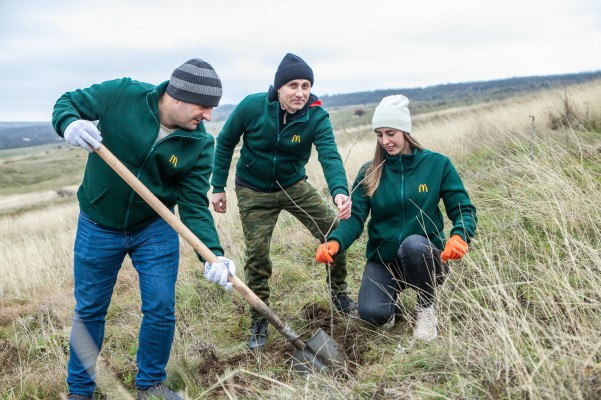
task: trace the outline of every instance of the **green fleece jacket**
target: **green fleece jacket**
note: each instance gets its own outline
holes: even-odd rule
[[[156,86],[126,78],[105,82],[64,94],[56,101],[52,121],[54,129],[62,137],[67,125],[78,119],[97,121],[103,139],[102,143],[152,192],[170,209],[177,205],[180,219],[203,243],[217,255],[224,255],[209,208],[207,195],[213,159],[214,139],[206,130],[201,122],[195,131],[179,129],[156,143],[160,126],[158,106],[159,99],[167,87],[168,81]],[[82,183],[77,193],[81,209],[100,225],[117,230],[133,230],[144,227],[160,216],[123,181],[96,153],[91,153],[88,158]]]
[[[240,102],[231,114],[217,138],[213,171],[211,182],[215,193],[223,192],[226,185],[233,153],[236,146],[243,135],[243,142],[236,168],[236,178],[256,189],[267,192],[278,190],[280,186],[286,188],[305,178],[305,167],[310,157],[314,143],[332,198],[338,194],[348,194],[347,180],[341,157],[338,151],[328,113],[316,102],[310,99],[310,105],[303,116],[291,121],[280,130],[279,115],[280,105],[277,99],[265,92],[248,96]]]
[[[362,183],[352,194],[352,213],[349,219],[341,221],[337,229],[330,234],[327,240],[335,240],[340,243],[340,251],[346,250],[363,232],[365,222],[371,211],[371,216],[368,226],[368,241],[365,255],[369,261],[388,262],[395,260],[400,243],[410,235],[420,235],[426,237],[438,248],[442,251],[445,238],[443,216],[438,204],[442,198],[447,215],[452,223],[450,235],[459,234],[468,244],[475,233],[477,221],[476,211],[455,168],[446,156],[427,150],[414,150],[413,154],[408,155],[388,156],[385,161],[379,186],[371,198],[366,195],[365,187]],[[362,166],[354,184],[353,189],[362,181],[371,162]]]

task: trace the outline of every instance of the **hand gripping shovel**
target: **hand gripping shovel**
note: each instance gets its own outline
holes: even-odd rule
[[[347,361],[346,354],[340,350],[339,344],[320,328],[309,341],[303,341],[289,326],[284,324],[274,312],[251,290],[236,276],[229,275],[228,280],[244,299],[258,311],[288,340],[295,346],[296,350],[293,356],[288,362],[299,373],[318,372],[332,372],[338,369],[345,369]],[[204,258],[211,263],[219,262],[218,258],[146,187],[102,144],[95,152],[183,238]]]

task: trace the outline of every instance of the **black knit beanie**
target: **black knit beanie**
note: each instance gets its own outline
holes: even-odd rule
[[[222,95],[222,86],[220,78],[210,64],[200,59],[191,59],[174,70],[171,77],[168,85],[166,91],[170,96],[179,101],[200,105],[207,107],[217,107]]]
[[[274,83],[274,87],[278,89],[290,81],[297,79],[308,79],[313,87],[314,79],[313,71],[303,59],[291,53],[287,53],[279,65],[275,75]]]

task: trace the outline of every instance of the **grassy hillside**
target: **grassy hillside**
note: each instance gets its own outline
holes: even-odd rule
[[[379,90],[322,96],[323,103],[330,107],[338,107],[378,103],[381,98],[389,95],[403,93],[412,100],[417,109],[414,107],[413,111],[421,110],[432,111],[455,106],[460,106],[501,100],[512,97],[518,94],[528,94],[587,82],[601,78],[601,71],[593,71],[591,72],[542,76],[516,77],[496,80],[453,83],[435,85],[426,87],[410,88],[383,89]]]
[[[226,293],[203,279],[200,266],[190,247],[182,243],[182,259],[177,291],[177,333],[168,370],[170,384],[191,398],[358,399],[456,398],[471,399],[596,399],[601,397],[601,210],[601,81],[490,103],[451,108],[414,117],[414,135],[427,147],[452,157],[479,212],[478,236],[466,258],[455,263],[445,285],[439,290],[436,304],[441,336],[431,344],[416,342],[410,337],[414,321],[415,293],[409,289],[400,294],[398,323],[388,331],[333,313],[328,302],[324,267],[312,260],[317,243],[290,215],[282,215],[274,233],[272,252],[275,268],[271,281],[273,310],[305,338],[321,327],[343,345],[351,363],[345,374],[301,377],[290,371],[285,362],[294,348],[273,330],[268,347],[259,355],[245,349],[249,323],[245,301],[236,293]],[[0,204],[12,196],[27,196],[33,202],[24,208],[19,201],[0,212],[0,349],[0,399],[57,398],[66,391],[65,379],[70,323],[73,308],[71,258],[78,207],[72,190],[50,201],[41,195],[49,191],[57,192],[80,180],[83,152],[55,148],[37,152],[0,152],[0,166],[11,166],[1,176],[24,172],[0,185]],[[140,321],[137,276],[128,259],[122,268],[107,319],[106,339],[98,375],[98,398],[127,398],[134,390],[136,339]],[[349,108],[331,113],[350,182],[363,162],[371,157],[376,142],[368,123],[372,110],[359,118]],[[243,241],[234,194],[228,186],[230,205],[227,215],[214,215],[222,242],[243,276]],[[349,249],[349,286],[356,299],[364,262],[364,236]],[[313,157],[308,170],[310,181],[325,191],[321,169]],[[26,189],[11,188],[11,182],[19,181]]]
[[[394,94],[403,93],[411,99],[412,104],[411,108],[413,115],[456,107],[487,102],[491,103],[521,94],[530,94],[551,89],[589,82],[601,79],[601,71],[587,72],[557,75],[517,77],[497,80],[469,82],[435,85],[426,87],[386,89],[364,92],[328,95],[321,96],[324,106],[329,110],[340,108],[352,107],[352,111],[365,112],[365,107],[372,108],[382,97]],[[54,131],[50,122],[0,122],[0,149],[5,149],[36,146],[52,143],[64,143],[62,138],[58,137]],[[235,107],[233,104],[223,104],[213,110],[212,122],[206,124],[209,132],[217,134]]]

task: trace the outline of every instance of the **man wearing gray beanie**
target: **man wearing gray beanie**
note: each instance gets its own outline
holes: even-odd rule
[[[205,272],[228,265],[229,273],[236,274],[233,262],[225,258],[208,205],[208,193],[215,139],[204,128],[203,120],[210,121],[213,107],[218,106],[222,93],[221,81],[210,64],[200,59],[191,59],[175,69],[170,79],[156,86],[126,78],[112,80],[63,94],[56,102],[52,118],[53,128],[71,145],[85,149],[89,154],[83,180],[78,192],[80,211],[75,242],[74,273],[75,314],[71,332],[67,382],[69,387],[68,399],[92,399],[95,388],[95,363],[103,342],[105,318],[117,276],[125,256],[129,255],[139,277],[143,318],[139,334],[136,383],[139,399],[155,398],[176,399],[182,398],[163,385],[175,328],[175,287],[179,262],[179,238],[177,233],[118,176],[94,151],[103,144],[146,185],[172,211],[177,204],[181,220],[222,262],[213,264],[205,263]]]
[[[313,71],[303,59],[296,55],[287,53],[276,70],[273,86],[266,92],[248,95],[233,111],[217,138],[214,166],[211,183],[213,187],[212,203],[217,213],[225,213],[227,202],[225,189],[234,150],[244,134],[244,139],[236,168],[235,187],[246,246],[246,257],[245,274],[248,286],[264,301],[268,304],[270,293],[268,280],[272,273],[272,264],[269,254],[271,237],[280,212],[286,210],[306,226],[315,238],[323,241],[324,235],[336,219],[336,215],[320,193],[307,180],[305,167],[310,157],[314,144],[339,218],[344,219],[349,218],[351,204],[348,195],[347,180],[328,114],[311,90],[314,82]],[[353,312],[354,304],[346,294],[346,256],[343,251],[335,259],[331,266],[331,298],[336,309],[344,313]],[[268,323],[257,310],[251,309],[251,333],[248,345],[249,349],[259,349],[266,345],[268,337]],[[302,210],[308,210],[309,216]]]

